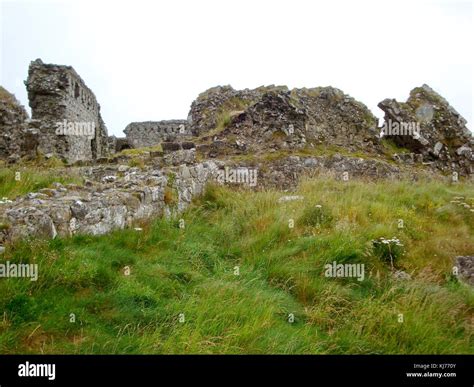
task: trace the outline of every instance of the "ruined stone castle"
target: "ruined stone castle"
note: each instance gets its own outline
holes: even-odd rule
[[[2,120],[2,137],[0,147],[0,157],[12,161],[17,161],[23,157],[32,157],[39,153],[47,157],[56,156],[70,163],[80,160],[94,160],[109,155],[106,127],[100,113],[100,107],[94,94],[72,67],[49,64],[45,64],[38,58],[30,64],[26,84],[32,115],[31,119],[27,118],[26,112],[16,104],[2,104],[3,116],[11,118]]]
[[[462,176],[472,176],[474,172],[474,140],[466,125],[466,120],[442,97],[426,85],[413,89],[406,103],[387,98],[378,105],[385,113],[385,121],[381,127],[378,120],[366,106],[338,89],[331,87],[302,88],[289,90],[286,86],[264,86],[254,89],[236,90],[229,86],[217,86],[202,93],[192,103],[187,119],[158,121],[132,122],[124,129],[125,137],[107,136],[107,130],[100,113],[100,107],[94,94],[72,67],[44,63],[38,59],[30,63],[26,84],[32,115],[31,120],[13,96],[3,89],[0,101],[0,158],[12,162],[41,154],[47,157],[57,156],[70,164],[79,161],[93,162],[104,159],[126,148],[150,148],[160,145],[164,151],[180,151],[185,155],[193,148],[205,158],[220,158],[235,155],[259,154],[287,150],[329,149],[336,148],[346,152],[363,152],[373,157],[385,157],[387,150],[381,132],[383,127],[417,128],[416,133],[392,132],[383,134],[401,151],[391,156],[396,163],[419,164],[445,174],[454,172]],[[180,163],[174,155],[173,164]]]
[[[32,114],[31,118],[10,92],[0,87],[0,159],[11,164],[40,156],[60,158],[68,164],[54,170],[58,175],[74,171],[84,179],[83,183],[63,185],[58,183],[20,197],[0,200],[0,245],[33,236],[51,238],[81,234],[103,234],[113,230],[128,227],[141,220],[180,213],[203,191],[208,183],[222,181],[230,168],[239,172],[255,171],[255,184],[250,184],[252,189],[273,188],[288,190],[295,188],[302,176],[326,173],[337,179],[360,177],[371,179],[399,179],[440,178],[452,183],[459,178],[470,179],[474,177],[474,141],[463,117],[443,98],[427,85],[413,88],[406,103],[387,98],[378,105],[386,113],[382,126],[366,105],[333,87],[290,89],[283,86],[267,86],[254,89],[236,90],[229,86],[217,86],[202,93],[192,103],[187,120],[133,122],[124,129],[126,137],[108,136],[96,97],[72,67],[46,64],[37,59],[30,64],[26,84]],[[128,148],[142,148],[135,152],[120,152]]]

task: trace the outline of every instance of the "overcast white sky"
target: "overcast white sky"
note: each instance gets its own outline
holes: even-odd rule
[[[427,83],[441,94],[467,119],[472,131],[473,113],[472,85],[473,77],[472,1],[399,1],[232,0],[104,1],[0,1],[1,46],[0,51],[0,84],[12,92],[27,107],[28,102],[24,83],[30,61],[40,57],[44,62],[72,65],[94,92],[102,108],[102,114],[110,134],[123,135],[122,131],[129,122],[151,120],[186,118],[191,103],[199,93],[213,86],[230,84],[235,88],[253,88],[265,84],[285,85],[292,87],[334,86],[363,102],[378,116],[383,117],[377,103],[387,97],[405,100],[412,88]]]

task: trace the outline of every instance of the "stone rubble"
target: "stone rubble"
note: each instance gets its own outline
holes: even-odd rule
[[[408,99],[404,104],[392,99],[385,99],[377,105],[385,112],[385,122],[394,123],[404,123],[408,124],[415,123],[419,125],[419,136],[407,135],[397,135],[389,136],[394,143],[413,152],[425,162],[429,162],[438,169],[445,172],[457,172],[461,175],[467,176],[474,173],[474,138],[466,126],[466,120],[442,97],[427,85],[423,85],[412,90]]]
[[[183,211],[190,203],[193,197],[202,193],[207,183],[214,175],[218,167],[215,162],[204,162],[188,167],[184,165],[179,168],[173,168],[168,171],[150,169],[142,172],[139,168],[130,168],[123,166],[114,169],[114,174],[110,176],[110,171],[100,167],[83,167],[83,174],[91,179],[88,186],[63,186],[57,183],[54,189],[47,189],[18,198],[8,205],[0,205],[0,222],[3,226],[0,230],[0,243],[22,239],[28,237],[54,238],[58,235],[63,237],[78,234],[102,235],[116,229],[128,228],[136,221],[152,218]],[[169,189],[176,197],[176,202],[171,205],[165,202],[165,193]]]
[[[474,287],[474,256],[458,256],[454,258],[454,263],[458,270],[458,277],[461,281],[466,283]]]

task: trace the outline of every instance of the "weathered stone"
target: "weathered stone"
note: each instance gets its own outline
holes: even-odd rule
[[[172,152],[177,151],[181,149],[181,145],[180,143],[170,142],[164,142],[161,144],[163,152],[167,153],[168,152]]]
[[[119,152],[126,149],[130,149],[131,147],[131,145],[129,143],[127,138],[116,138],[115,143],[115,152]]]
[[[16,240],[27,237],[53,238],[57,235],[67,236],[79,233],[98,235],[129,226],[135,221],[182,211],[189,205],[193,197],[202,193],[205,186],[217,168],[216,164],[211,161],[204,164],[194,164],[188,167],[173,168],[165,172],[152,169],[143,171],[138,168],[126,168],[122,176],[116,175],[113,187],[103,189],[100,182],[102,178],[119,169],[124,170],[123,166],[114,167],[102,166],[84,168],[83,174],[91,180],[89,188],[71,185],[65,190],[56,189],[54,196],[39,193],[29,194],[0,206],[0,222],[9,225],[0,232],[0,243],[9,240]],[[171,183],[177,194],[177,202],[170,207],[165,201],[165,190]],[[174,173],[174,183],[167,178],[166,173]],[[180,152],[191,153],[195,150],[182,150]]]
[[[474,256],[457,256],[454,263],[458,270],[458,278],[462,281],[474,287]]]
[[[37,150],[44,154],[51,153],[72,163],[78,160],[91,160],[106,156],[108,152],[108,141],[107,130],[100,114],[100,106],[97,102],[96,97],[72,67],[52,64],[45,64],[39,59],[30,63],[26,84],[28,93],[29,103],[32,110],[32,117],[36,122],[30,124],[30,130],[38,129],[37,143]]]
[[[399,177],[402,175],[401,169],[387,162],[361,158],[345,156],[338,154],[331,156],[303,157],[287,157],[277,160],[267,167],[265,172],[259,173],[258,185],[265,187],[274,187],[280,189],[295,189],[299,181],[300,177],[322,173],[328,173],[334,175],[335,178],[341,180],[344,178],[344,173],[347,173],[347,178],[351,179],[355,177],[365,177],[373,179],[391,179]]]
[[[84,219],[88,213],[88,209],[85,203],[84,204],[81,200],[77,200],[72,203],[70,207],[73,218],[74,217],[77,219]]]
[[[29,129],[26,123],[28,116],[26,111],[16,99],[14,95],[10,94],[7,90],[0,86],[0,158],[12,162],[16,162],[25,156],[31,155],[35,156],[35,151],[37,144],[37,132]]]
[[[7,210],[6,213],[7,222],[13,226],[9,228],[9,239],[15,241],[32,236],[43,238],[55,238],[57,234],[56,228],[51,218],[45,213],[37,208],[24,206],[26,207],[21,207]]]
[[[471,133],[466,126],[466,120],[442,97],[427,85],[412,90],[408,99],[404,104],[392,99],[387,99],[379,103],[379,107],[385,112],[385,123],[384,128],[400,128],[400,133],[389,133],[390,138],[398,145],[406,148],[417,154],[422,154],[425,162],[431,162],[433,166],[443,171],[456,171],[463,175],[469,175],[474,173],[474,157],[471,150],[474,146],[474,140]],[[401,128],[416,129],[415,134],[413,130],[408,130],[408,135]]]
[[[226,154],[252,153],[272,149],[284,149],[303,148],[310,144],[334,144],[351,149],[363,149],[368,152],[379,150],[379,138],[377,128],[377,120],[365,105],[346,95],[342,91],[330,87],[310,89],[294,89],[289,91],[286,87],[270,87],[251,90],[237,91],[229,87],[214,88],[199,96],[192,106],[190,114],[193,133],[203,135],[209,132],[209,136],[213,141],[208,150],[208,157],[215,157]]]
[[[128,144],[133,148],[150,147],[155,146],[164,141],[167,142],[174,141],[179,137],[188,136],[191,134],[188,121],[184,120],[166,120],[164,121],[159,121],[135,122],[131,123],[125,128],[124,132],[126,135]]]
[[[436,156],[440,156],[439,155],[443,147],[443,144],[441,142],[437,142],[434,147],[434,152],[433,152]]]
[[[173,152],[168,153],[164,155],[163,159],[166,165],[172,165],[177,166],[183,164],[191,164],[195,162],[195,152],[194,148],[189,150],[180,150]]]
[[[402,270],[396,270],[392,275],[395,280],[405,281],[410,280],[411,280],[411,275]]]
[[[206,91],[200,94],[196,100],[192,103],[188,118],[191,128],[192,133],[197,136],[205,133],[215,128],[220,115],[225,111],[233,112],[234,111],[241,111],[243,107],[248,106],[253,102],[256,102],[263,91],[264,88],[253,90],[246,89],[241,91],[234,90],[231,86],[217,86]]]

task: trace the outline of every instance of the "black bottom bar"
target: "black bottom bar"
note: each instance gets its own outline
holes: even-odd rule
[[[398,356],[375,355],[369,356],[266,356],[235,356],[227,355],[217,356],[195,355],[180,356],[144,355],[91,356],[31,355],[17,355],[9,356],[1,355],[0,360],[0,387],[28,385],[47,386],[102,385],[106,386],[123,385],[137,386],[146,385],[162,385],[170,382],[180,383],[187,382],[195,384],[216,382],[220,384],[258,382],[267,384],[276,381],[290,385],[319,386],[334,385],[341,382],[347,385],[412,386],[424,385],[429,386],[473,386],[474,382],[473,374],[474,356],[469,355],[439,356],[430,355]]]

